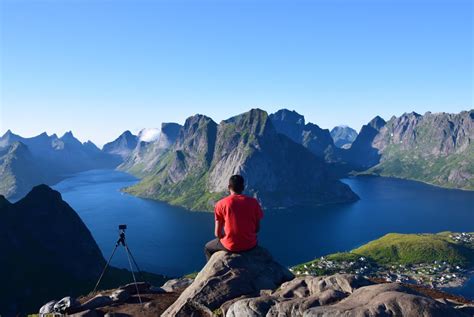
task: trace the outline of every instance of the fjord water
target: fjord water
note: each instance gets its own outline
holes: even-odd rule
[[[387,178],[369,177],[343,179],[362,199],[354,203],[313,208],[298,208],[287,210],[266,210],[259,236],[260,244],[269,249],[276,259],[284,265],[293,265],[330,253],[349,250],[390,232],[409,233],[434,233],[442,231],[474,231],[474,192],[444,189],[417,182]],[[128,225],[127,236],[128,243],[141,269],[171,276],[177,276],[199,270],[205,262],[203,247],[205,242],[213,238],[214,219],[212,213],[192,212],[163,203],[134,197],[120,192],[121,188],[134,184],[138,180],[127,174],[111,170],[95,170],[77,174],[57,184],[54,188],[62,193],[63,198],[74,208],[90,230],[107,259],[113,249],[118,236],[117,225],[124,223]],[[119,250],[112,261],[114,266],[129,267],[123,250]]]

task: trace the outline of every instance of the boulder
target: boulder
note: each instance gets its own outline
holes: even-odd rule
[[[67,311],[69,309],[78,307],[80,304],[75,298],[68,296],[69,297],[65,297],[56,303],[54,305],[54,311],[57,312],[63,313]]]
[[[91,310],[102,307],[107,306],[113,303],[113,299],[108,296],[103,295],[99,294],[81,305],[81,310]]]
[[[118,288],[120,289],[128,291],[130,295],[134,295],[137,294],[137,287],[139,292],[139,293],[143,293],[147,291],[151,288],[151,284],[150,284],[146,282],[137,282],[136,284],[134,283],[130,283],[120,287]]]
[[[465,316],[464,314],[447,305],[445,305],[397,283],[389,283],[385,284],[379,284],[362,287],[356,290],[348,297],[333,305],[314,307],[307,310],[301,315],[304,317],[318,317],[359,316],[366,316],[370,317],[385,316],[441,317],[448,316]]]
[[[181,291],[188,287],[190,285],[191,285],[194,280],[193,279],[184,277],[185,278],[172,279],[167,281],[161,288],[162,289],[167,292],[174,292]]]
[[[52,300],[45,304],[40,308],[39,313],[40,315],[45,314],[54,313],[54,306],[57,302],[56,300]]]
[[[114,302],[121,302],[125,301],[129,299],[131,295],[130,294],[126,289],[120,289],[113,291],[110,297]]]
[[[190,316],[197,308],[205,314],[208,310],[211,312],[218,308],[227,301],[245,295],[259,296],[260,290],[271,289],[275,289],[285,282],[290,280],[294,277],[290,271],[286,268],[274,261],[271,255],[263,248],[257,247],[249,251],[241,253],[233,253],[222,251],[215,253],[197,276],[192,284],[186,288],[180,296],[161,316]]]

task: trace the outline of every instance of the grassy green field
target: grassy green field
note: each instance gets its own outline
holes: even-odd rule
[[[370,242],[349,252],[345,252],[332,254],[325,257],[327,260],[338,261],[353,261],[361,257],[365,257],[369,263],[371,263],[382,266],[395,265],[408,265],[424,263],[431,263],[435,261],[441,261],[453,264],[459,264],[466,268],[474,268],[474,242],[466,243],[457,242],[450,237],[451,232],[442,232],[437,234],[406,234],[390,233],[376,240]],[[294,266],[293,270],[304,270],[304,265],[311,265],[318,262],[319,258],[309,262]],[[322,270],[321,274],[332,273]]]

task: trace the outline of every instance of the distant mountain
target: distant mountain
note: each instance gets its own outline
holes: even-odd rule
[[[352,143],[356,138],[358,134],[355,130],[347,126],[336,126],[331,130],[330,134],[334,142],[335,146],[339,147],[340,148],[349,148]]]
[[[381,156],[377,148],[374,147],[372,143],[382,127],[386,124],[385,120],[378,116],[375,116],[368,124],[363,126],[355,140],[353,142],[350,148],[345,151],[343,155],[345,161],[349,163],[355,170],[363,170],[373,166],[379,162]]]
[[[103,146],[103,151],[106,153],[120,156],[123,160],[127,158],[136,147],[138,143],[139,139],[136,135],[134,135],[128,130],[121,134],[118,138],[111,142],[107,143]]]
[[[42,182],[52,184],[72,173],[98,168],[115,168],[121,161],[115,156],[103,152],[91,142],[82,143],[73,136],[72,132],[68,132],[59,138],[54,134],[50,136],[44,133],[31,138],[24,138],[8,130],[0,139],[0,169],[4,177],[0,178],[0,194],[10,198],[14,196],[20,196],[27,192],[35,185]],[[20,143],[24,146],[15,145]]]
[[[327,161],[335,161],[335,145],[328,129],[322,129],[314,123],[305,123],[305,118],[295,111],[291,111],[287,109],[282,109],[274,113],[269,116],[277,132],[285,135],[295,142],[300,144],[309,149],[313,154],[326,160]]]
[[[374,151],[378,152],[380,156],[378,164],[369,169],[367,173],[385,176],[413,179],[440,186],[474,190],[474,109],[455,114],[445,113],[432,113],[428,112],[424,115],[413,113],[406,113],[399,117],[392,117],[386,124],[381,127],[371,142]]]
[[[201,115],[196,115],[187,119],[185,125],[181,128],[176,142],[151,165],[147,165],[150,172],[140,183],[126,190],[130,193],[144,197],[162,200],[196,210],[210,210],[215,200],[223,196],[226,192],[228,179],[232,174],[241,173],[246,179],[246,192],[260,199],[265,207],[286,207],[298,205],[316,205],[330,203],[354,201],[357,197],[348,186],[329,177],[325,163],[301,145],[293,141],[288,137],[278,132],[266,112],[258,109],[253,109],[248,112],[223,121],[218,126],[211,118]]]
[[[119,170],[128,171],[136,175],[142,176],[152,171],[156,162],[162,153],[169,148],[176,140],[182,126],[176,123],[162,123],[161,128],[158,133],[158,138],[154,138],[151,142],[140,141],[135,148],[118,168]]]

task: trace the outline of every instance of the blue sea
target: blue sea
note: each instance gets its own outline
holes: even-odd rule
[[[334,252],[347,251],[390,232],[407,233],[434,233],[444,231],[474,231],[474,192],[444,189],[412,181],[375,177],[357,177],[342,180],[362,198],[355,203],[325,206],[316,208],[299,208],[284,210],[266,210],[259,236],[259,243],[270,250],[277,261],[288,266],[303,262]],[[190,211],[164,203],[135,197],[122,193],[119,189],[135,184],[138,180],[131,175],[113,170],[94,170],[77,174],[53,186],[62,193],[63,198],[74,208],[90,230],[106,259],[111,254],[118,236],[118,224],[127,224],[127,241],[134,256],[142,270],[173,276],[178,276],[199,270],[205,263],[203,245],[213,237],[214,222],[212,213]],[[119,250],[111,265],[128,268],[128,263],[123,250]],[[464,290],[459,291],[463,294],[472,294],[473,285],[472,280]]]

